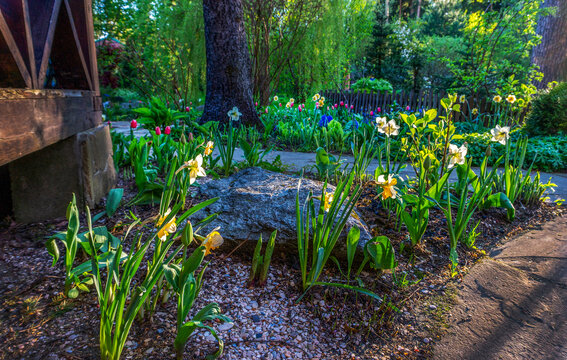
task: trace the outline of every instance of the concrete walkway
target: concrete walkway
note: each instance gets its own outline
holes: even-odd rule
[[[271,151],[263,160],[271,162],[279,155],[283,164],[288,166],[288,169],[293,172],[297,172],[306,167],[312,167],[315,163],[315,153],[310,153],[279,151]],[[540,173],[542,182],[545,183],[550,179],[557,185],[554,192],[548,194],[551,201],[558,199],[567,199],[567,173]],[[111,124],[115,131],[128,135],[130,134],[130,126],[128,122],[115,122]],[[408,166],[400,172],[400,175],[414,177],[415,173],[412,167]],[[146,130],[139,127],[134,131],[135,137],[142,137],[150,133]],[[236,149],[234,159],[236,161],[243,161],[244,157],[243,153],[240,149]],[[367,173],[372,175],[378,165],[378,161],[373,161],[369,167]],[[346,160],[345,164],[352,164],[354,160],[353,156],[349,155],[340,157]],[[451,179],[456,179],[456,173],[453,172]],[[214,156],[219,155],[215,149]]]
[[[489,258],[474,266],[458,287],[458,296],[457,305],[450,311],[449,330],[434,348],[434,358],[438,360],[450,360],[531,359],[544,360],[567,359],[567,217],[561,216],[537,229],[518,237],[491,251]]]

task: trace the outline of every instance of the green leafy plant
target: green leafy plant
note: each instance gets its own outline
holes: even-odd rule
[[[239,140],[240,147],[244,153],[244,157],[248,166],[252,167],[257,166],[262,162],[264,157],[271,152],[271,147],[261,150],[261,144],[256,140],[258,140],[256,136],[251,136],[250,140],[243,134]]]
[[[330,175],[334,174],[342,165],[344,162],[344,160],[337,160],[334,156],[327,153],[324,148],[319,147],[316,152],[316,164],[313,166],[317,169],[318,175],[321,180],[328,179]]]
[[[567,82],[563,82],[553,88],[541,92],[532,102],[531,110],[526,120],[526,124],[525,129],[528,134],[532,136],[539,135],[555,135],[561,132],[567,133]]]
[[[215,143],[220,154],[220,158],[222,162],[222,167],[225,176],[228,176],[232,170],[232,167],[235,149],[238,143],[239,136],[240,132],[240,127],[234,128],[233,125],[233,121],[237,121],[239,119],[233,120],[232,117],[229,121],[226,136],[226,145],[223,140],[224,137],[218,127],[215,132]],[[238,112],[237,108],[234,109]],[[231,117],[229,114],[229,118]]]
[[[370,266],[374,269],[380,271],[388,269],[395,269],[397,266],[394,249],[389,239],[385,236],[379,236],[374,238],[365,245],[364,250],[364,260],[360,265],[357,274],[360,274],[366,264],[370,262]]]
[[[166,104],[160,99],[156,97],[151,97],[146,107],[142,107],[131,110],[132,112],[138,115],[139,122],[148,130],[152,131],[157,127],[163,127],[173,125],[177,119],[183,118],[185,115],[175,110],[168,108]]]
[[[229,318],[221,314],[218,304],[214,303],[210,303],[196,313],[190,321],[185,321],[202,287],[203,275],[207,266],[206,264],[196,276],[195,272],[202,263],[207,252],[206,247],[202,245],[193,251],[192,255],[182,260],[181,264],[172,263],[163,265],[166,279],[177,295],[177,335],[174,342],[174,346],[177,354],[177,359],[183,359],[183,354],[185,346],[189,338],[197,328],[201,328],[210,332],[217,340],[219,348],[212,356],[207,356],[207,358],[217,358],[222,354],[223,348],[223,342],[219,337],[213,328],[204,324],[205,321],[212,321],[231,322]],[[185,247],[189,245],[193,237],[192,228],[189,223],[184,230],[184,237],[190,240],[184,240],[183,243]]]
[[[327,193],[327,183],[324,184],[318,207],[314,202],[315,198],[311,191],[306,199],[303,208],[300,207],[299,192],[301,180],[298,185],[298,192],[296,198],[296,214],[299,258],[302,277],[302,288],[305,294],[312,286],[331,286],[344,288],[357,291],[370,296],[376,299],[381,300],[377,295],[363,288],[353,286],[346,284],[319,281],[322,272],[337,242],[339,237],[361,194],[361,185],[353,186],[355,172],[351,171],[350,175],[344,180],[337,184],[335,191],[332,195]]]
[[[267,276],[275,243],[275,239],[277,234],[277,230],[272,232],[272,233],[268,242],[264,255],[261,254],[262,248],[262,237],[261,233],[255,248],[253,256],[251,269],[250,274],[248,281],[249,285],[252,285],[256,282],[259,286],[263,286],[267,280]]]

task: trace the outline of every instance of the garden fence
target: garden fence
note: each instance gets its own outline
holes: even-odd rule
[[[399,106],[402,110],[408,107],[413,111],[427,110],[433,108],[437,109],[438,113],[442,115],[442,108],[440,100],[447,96],[445,91],[435,92],[424,90],[416,91],[405,91],[381,92],[355,91],[347,90],[345,91],[322,91],[320,95],[326,98],[326,104],[340,104],[341,101],[350,106],[354,106],[354,111],[359,113],[366,114],[373,110],[376,115],[379,107],[382,112],[389,112],[392,106]],[[471,111],[476,107],[481,114],[492,113],[495,109],[494,103],[485,97],[477,98],[479,97],[469,96],[465,104],[461,106],[461,112],[455,114],[455,121],[466,121],[471,119]],[[522,122],[528,109],[525,109],[519,117]]]

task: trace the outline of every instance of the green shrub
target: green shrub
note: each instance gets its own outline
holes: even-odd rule
[[[367,78],[363,78],[355,82],[352,86],[352,90],[355,91],[383,92],[387,92],[391,94],[393,90],[391,83],[384,79]]]
[[[532,102],[532,109],[526,121],[526,130],[528,134],[532,136],[543,135],[555,135],[561,132],[567,131],[567,82],[563,82],[550,90],[542,93]]]

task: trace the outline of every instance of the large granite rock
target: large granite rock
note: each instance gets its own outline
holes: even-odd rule
[[[255,245],[260,233],[266,241],[273,230],[278,230],[276,241],[276,250],[281,251],[297,252],[296,210],[295,205],[299,177],[282,174],[258,168],[248,168],[226,178],[207,182],[199,188],[199,194],[207,198],[220,197],[218,201],[212,205],[196,213],[190,220],[194,223],[213,213],[219,213],[218,218],[203,231],[209,231],[220,225],[222,235],[229,246],[234,246],[247,239],[251,245]],[[346,234],[351,227],[356,226],[361,229],[360,247],[370,240],[371,236],[366,225],[362,221],[350,216],[336,247],[336,255],[340,256],[345,254]],[[302,179],[299,199],[302,207],[310,191],[315,195],[320,195],[323,183],[308,179]],[[328,191],[334,191],[334,186],[328,186]]]

